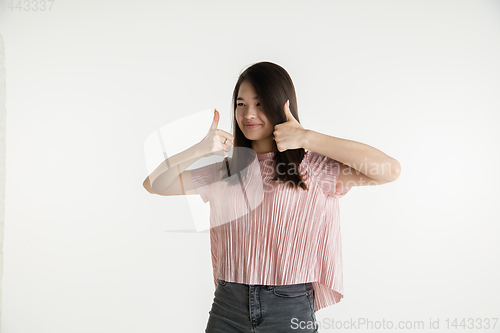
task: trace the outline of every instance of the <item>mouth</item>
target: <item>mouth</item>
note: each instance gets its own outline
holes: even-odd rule
[[[255,124],[251,125],[245,125],[245,127],[249,129],[253,129],[258,127],[262,125],[260,124]]]

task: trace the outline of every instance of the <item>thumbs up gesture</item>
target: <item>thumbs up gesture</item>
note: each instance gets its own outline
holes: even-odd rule
[[[278,150],[281,152],[290,149],[295,149],[304,148],[304,141],[305,135],[307,131],[293,116],[290,110],[289,105],[289,99],[284,106],[284,111],[288,121],[274,126],[275,130],[273,133],[273,137],[277,145]]]
[[[207,156],[214,155],[227,156],[227,152],[233,144],[234,138],[231,134],[221,129],[217,129],[220,118],[220,114],[215,108],[213,121],[207,134],[201,142],[200,140],[200,149],[204,157],[206,154]]]

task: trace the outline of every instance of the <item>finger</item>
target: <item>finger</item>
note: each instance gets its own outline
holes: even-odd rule
[[[221,142],[223,142],[227,139],[226,143],[231,143],[231,145],[234,141],[234,136],[224,131],[219,129],[218,132],[219,137],[221,138]]]
[[[210,129],[217,129],[220,116],[219,117],[219,113],[215,108],[214,112],[214,116],[213,121],[211,125]]]
[[[231,147],[233,146],[233,142],[229,140],[225,141],[225,139],[220,142],[226,147]]]
[[[230,151],[233,145],[231,141],[230,143],[229,139],[228,141],[224,143],[225,142],[221,142],[222,150],[223,148],[224,152],[226,152]]]
[[[227,152],[231,151],[231,147],[224,145],[222,146],[224,146],[223,149],[224,153],[229,153]]]
[[[219,147],[219,151],[223,151],[225,155],[225,153],[229,150],[227,148],[232,146],[233,145],[233,141],[226,138],[222,130],[218,129],[217,136],[218,138],[219,136],[219,143],[217,146],[218,149]]]
[[[225,153],[230,151],[232,146],[233,146],[233,141],[225,138],[221,137],[221,144]]]
[[[220,142],[216,145],[217,150],[216,150],[215,154],[223,156],[226,156],[226,146],[222,141],[218,141]]]
[[[224,138],[222,138],[221,137],[220,142],[223,148],[224,147],[231,147],[233,144],[233,142]]]
[[[234,141],[234,136],[231,134],[221,129],[217,130],[220,132],[220,135],[225,135],[223,136],[228,138],[228,140]]]

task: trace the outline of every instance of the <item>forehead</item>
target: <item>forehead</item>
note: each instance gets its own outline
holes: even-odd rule
[[[252,84],[247,81],[243,81],[240,86],[239,88],[238,95],[238,99],[241,99],[241,97],[250,99],[250,98],[254,99],[258,99],[257,95],[254,88],[253,88]]]

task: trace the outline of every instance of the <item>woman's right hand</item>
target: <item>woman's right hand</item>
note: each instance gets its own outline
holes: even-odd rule
[[[216,155],[227,156],[227,152],[233,144],[234,138],[231,134],[221,129],[217,129],[220,118],[219,112],[215,108],[213,121],[209,130],[207,134],[204,138],[199,144],[200,146],[200,150],[203,154],[203,156],[207,155],[208,156],[215,154]]]

